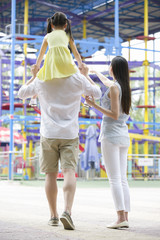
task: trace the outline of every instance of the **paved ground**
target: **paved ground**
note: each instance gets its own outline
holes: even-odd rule
[[[75,201],[73,209],[73,217],[76,228],[75,231],[65,231],[60,223],[60,227],[53,227],[46,225],[49,218],[49,211],[44,190],[44,182],[40,182],[31,186],[17,182],[0,181],[0,240],[81,240],[115,240],[119,239],[128,240],[160,240],[160,182],[155,184],[147,183],[143,186],[137,184],[138,187],[131,186],[131,198],[132,210],[130,214],[130,228],[125,230],[111,230],[106,228],[106,225],[114,221],[116,216],[108,183],[100,183],[93,182],[90,184],[83,182],[78,184]],[[59,214],[61,214],[63,210],[63,200],[62,183],[59,183],[58,206]]]

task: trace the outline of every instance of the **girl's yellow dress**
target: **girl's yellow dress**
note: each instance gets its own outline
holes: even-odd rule
[[[41,68],[37,74],[37,77],[41,80],[45,81],[54,79],[55,78],[62,78],[70,76],[77,72],[78,69],[73,59],[68,47],[69,41],[69,37],[64,30],[55,30],[50,33],[46,35],[47,40],[49,49],[46,55],[43,67]]]

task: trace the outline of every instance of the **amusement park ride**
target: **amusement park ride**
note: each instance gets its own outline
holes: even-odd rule
[[[92,1],[92,6],[89,6],[86,0],[82,8],[82,1],[80,1],[81,9],[74,8],[73,4],[75,1],[56,1],[57,5],[50,3],[37,0],[32,1],[26,0],[12,0],[11,8],[8,3],[11,1],[6,1],[6,5],[0,5],[0,11],[7,12],[10,7],[11,24],[6,27],[6,35],[0,38],[0,46],[8,46],[0,50],[0,126],[7,125],[10,129],[10,136],[9,147],[9,158],[8,173],[9,179],[13,179],[12,168],[13,158],[15,149],[22,149],[23,144],[23,161],[27,163],[27,150],[29,153],[29,159],[33,158],[33,149],[36,143],[39,139],[40,110],[39,106],[35,107],[30,106],[28,100],[23,102],[17,97],[17,93],[22,83],[24,84],[29,78],[27,68],[35,63],[35,54],[32,54],[32,58],[28,58],[28,47],[36,49],[37,54],[45,33],[38,34],[38,28],[35,22],[39,23],[41,21],[45,26],[45,11],[50,8],[50,15],[57,11],[65,12],[72,21],[73,35],[75,32],[75,42],[79,50],[84,61],[86,57],[91,57],[94,53],[100,49],[105,49],[105,56],[121,55],[123,48],[128,48],[129,57],[128,62],[130,70],[131,81],[138,80],[142,78],[131,77],[136,68],[144,66],[144,104],[136,106],[136,108],[144,110],[144,121],[139,122],[135,119],[129,118],[128,122],[130,137],[130,143],[128,159],[128,177],[132,178],[133,163],[132,162],[133,154],[139,156],[139,144],[143,144],[144,152],[144,158],[147,162],[149,151],[149,144],[153,144],[153,149],[152,154],[156,155],[156,145],[159,146],[160,136],[160,132],[156,130],[159,128],[160,124],[156,122],[156,103],[155,98],[157,82],[160,78],[153,76],[152,78],[148,77],[148,66],[152,67],[153,71],[160,70],[160,67],[153,62],[149,62],[147,55],[148,51],[147,46],[148,41],[155,41],[155,37],[148,35],[160,31],[157,24],[156,19],[160,5],[157,1],[150,1],[150,6],[147,0],[135,0],[125,1],[121,0],[109,1]],[[83,104],[79,117],[80,133],[80,150],[82,153],[85,149],[85,133],[88,126],[92,124],[96,125],[99,133],[99,127],[101,122],[102,114],[95,109],[91,109],[95,112],[95,118],[90,118]],[[144,54],[144,61],[130,61],[130,53],[131,49],[137,49],[130,46],[130,39],[137,39],[144,42],[145,48],[139,50],[141,54]],[[14,124],[18,122],[21,126],[20,132],[23,136],[21,145],[14,142]],[[149,166],[138,167],[138,161],[135,162],[136,170],[142,175],[147,177]],[[153,105],[149,105],[148,100],[148,93],[151,81],[153,81]],[[23,5],[24,13],[24,23],[17,23],[16,20],[19,16],[18,10]],[[42,16],[35,18],[29,14],[35,6],[41,10]],[[23,53],[23,60],[19,60],[16,50],[16,46],[20,46]],[[106,62],[102,61],[97,62],[90,60],[85,63],[89,64],[104,64],[109,65],[110,61]],[[123,34],[128,31],[129,46],[125,47],[121,44],[127,40],[127,35]],[[148,16],[152,17],[152,31],[149,32],[149,27]],[[152,110],[153,116],[153,121],[149,123],[148,114]],[[23,67],[23,76],[18,75],[18,69]],[[104,169],[101,163],[101,176],[104,177]],[[131,22],[130,13],[136,22]],[[45,7],[44,10],[38,5],[41,3]],[[96,82],[100,83],[96,77],[92,76]],[[79,37],[79,30],[81,26],[81,37]],[[11,48],[10,55],[6,52]],[[153,49],[153,53],[160,51]],[[144,24],[139,21],[143,18]],[[30,160],[28,165],[33,166]],[[153,22],[153,9],[155,17]],[[6,74],[11,70],[11,75]],[[89,23],[90,29],[86,28]],[[82,96],[82,103],[85,101]],[[0,138],[1,147],[2,139]],[[73,10],[69,6],[73,6]],[[21,29],[23,26],[23,34]],[[29,178],[32,176],[30,172]],[[111,17],[114,13],[114,18]],[[141,25],[138,28],[137,24]],[[85,5],[87,10],[85,12]],[[111,28],[108,27],[110,23]],[[104,88],[102,85],[102,92]]]

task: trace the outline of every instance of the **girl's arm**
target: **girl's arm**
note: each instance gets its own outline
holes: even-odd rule
[[[105,86],[110,87],[113,85],[113,81],[112,81],[106,77],[102,74],[96,71],[93,70],[90,72],[95,73]]]
[[[80,55],[74,42],[72,39],[70,39],[69,44],[73,53],[74,56],[78,63],[79,68],[83,67],[82,66],[82,60]]]
[[[48,44],[46,37],[44,37],[40,51],[39,55],[36,62],[36,66],[37,66],[39,70],[40,66],[40,65],[43,59],[43,57],[46,51]]]
[[[110,87],[110,92],[111,106],[111,110],[104,109],[104,108],[96,104],[93,98],[91,100],[89,96],[86,97],[86,103],[95,108],[101,112],[105,115],[112,118],[112,119],[117,120],[118,120],[119,116],[119,91],[117,87],[117,86],[114,85]]]
[[[48,44],[46,37],[44,37],[40,51],[40,52],[37,59],[36,64],[32,65],[31,68],[35,73],[36,75],[38,71],[39,71],[41,62],[42,62],[44,54],[45,54]]]

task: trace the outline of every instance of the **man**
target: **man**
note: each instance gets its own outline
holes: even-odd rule
[[[39,99],[41,108],[41,123],[40,132],[41,136],[40,141],[40,161],[41,171],[46,173],[45,185],[45,189],[51,213],[51,218],[48,223],[49,225],[56,226],[59,224],[59,219],[57,209],[57,191],[58,193],[57,183],[58,163],[60,159],[62,171],[64,176],[64,183],[63,187],[64,197],[64,211],[60,219],[66,229],[74,230],[75,228],[71,217],[71,213],[76,187],[75,171],[78,159],[79,141],[78,135],[79,129],[78,118],[78,114],[80,110],[81,95],[83,94],[97,98],[101,98],[101,93],[100,89],[91,79],[88,75],[88,67],[84,64],[80,74],[79,71],[71,76],[60,79],[54,79],[50,81],[41,81],[37,78],[34,79],[36,72],[32,68],[33,78],[21,87],[18,94],[21,99],[30,98],[37,94]]]

